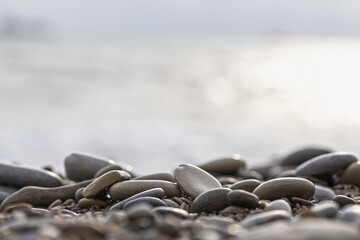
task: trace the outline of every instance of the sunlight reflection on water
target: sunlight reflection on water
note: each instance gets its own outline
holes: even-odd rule
[[[214,40],[195,39],[167,40],[162,39],[109,41],[54,40],[48,41],[0,41],[0,105],[1,109],[0,130],[0,157],[38,166],[51,162],[60,169],[64,157],[75,150],[106,156],[132,164],[138,172],[169,171],[181,162],[195,163],[235,152],[244,155],[251,165],[268,160],[274,153],[286,151],[302,144],[325,144],[343,150],[357,151],[360,147],[357,139],[360,134],[360,114],[357,110],[357,104],[360,100],[358,92],[360,52],[360,39],[327,37],[269,37]]]

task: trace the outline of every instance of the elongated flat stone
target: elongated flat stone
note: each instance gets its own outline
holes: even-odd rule
[[[338,195],[332,199],[336,202],[342,207],[347,205],[356,204],[355,200],[352,199],[352,198],[342,195]]]
[[[253,192],[254,189],[262,183],[258,180],[254,179],[245,179],[247,180],[242,180],[235,183],[229,187],[230,189],[235,190],[242,190],[250,192]]]
[[[154,188],[162,188],[164,191],[167,197],[181,196],[181,192],[176,184],[168,181],[158,180],[127,180],[129,181],[120,182],[116,183],[110,187],[109,193],[112,200],[122,200],[132,196],[138,193]]]
[[[163,201],[158,198],[150,197],[140,197],[127,202],[124,206],[123,209],[125,212],[128,208],[129,209],[135,205],[140,204],[147,204],[153,207],[157,207],[161,206],[166,207],[166,205]]]
[[[116,163],[112,160],[100,157],[88,155],[86,155],[78,153],[74,153],[66,157],[64,162],[65,164],[65,168],[66,176],[70,179],[76,181],[81,181],[90,179],[94,178],[95,175],[97,171],[106,166],[111,164],[115,164]]]
[[[110,210],[111,211],[118,209],[122,209],[125,205],[127,203],[130,201],[134,200],[141,197],[148,197],[163,198],[165,195],[165,193],[163,189],[161,188],[154,188],[136,194],[128,198],[127,198],[116,204],[111,207]]]
[[[75,193],[79,188],[86,187],[93,180],[89,180],[81,182],[75,184],[57,187],[50,188],[29,186],[23,188],[16,192],[12,194],[4,200],[0,206],[0,211],[2,211],[7,205],[17,203],[23,202],[31,204],[35,206],[44,206],[46,207],[54,201],[58,199],[64,201],[68,199],[73,198]]]
[[[230,189],[224,188],[217,188],[215,189],[211,189],[201,194],[194,200],[190,209],[191,214],[192,213],[199,213],[204,212],[208,213],[214,211],[223,209],[229,205],[228,197],[227,196],[231,191]]]
[[[280,161],[280,165],[285,166],[297,166],[311,159],[321,155],[326,154],[333,152],[331,149],[316,147],[306,147],[308,148],[303,148],[295,151],[291,153],[285,157]]]
[[[171,182],[175,182],[174,177],[172,174],[168,173],[154,173],[156,174],[151,174],[137,177],[132,180],[162,180]]]
[[[320,176],[325,175],[334,174],[344,169],[351,164],[358,161],[357,157],[351,153],[345,152],[333,152],[335,153],[324,154],[307,161],[298,166],[295,173],[298,176]]]
[[[210,174],[200,168],[190,164],[181,164],[175,169],[174,174],[175,180],[182,190],[188,195],[192,198],[195,198],[202,193],[211,189],[220,188],[221,186],[220,182]]]
[[[234,154],[234,155],[230,157],[217,159],[203,163],[203,164],[198,165],[198,167],[210,173],[225,174],[233,174],[237,173],[238,170],[246,167],[246,163],[245,162],[238,154]]]
[[[242,190],[234,190],[228,193],[228,200],[231,205],[239,206],[241,207],[253,209],[257,207],[259,203],[259,199],[255,194]]]
[[[3,185],[17,187],[31,186],[50,187],[56,187],[62,185],[61,178],[56,174],[52,172],[44,170],[28,168],[15,165],[0,163],[0,185]]]
[[[128,172],[119,170],[115,170],[108,172],[98,178],[97,178],[86,187],[83,192],[83,196],[87,198],[91,198],[95,196],[105,189],[105,188],[109,187],[115,183],[123,181],[128,180],[132,177],[131,176]]]
[[[133,177],[136,175],[133,172],[133,167],[130,165],[129,164],[116,162],[116,163],[104,166],[104,167],[100,169],[95,173],[94,177],[97,178],[106,173],[113,170],[122,170],[127,172],[131,174],[130,175]]]
[[[239,224],[244,227],[250,229],[254,227],[257,227],[263,224],[274,221],[279,220],[283,220],[290,219],[291,215],[286,211],[282,210],[275,210],[273,211],[264,212],[254,215],[248,216]]]
[[[189,213],[186,211],[182,209],[179,209],[171,207],[167,207],[159,206],[160,207],[156,207],[151,211],[157,214],[165,216],[169,215],[179,217],[177,218],[187,219],[189,217]]]
[[[315,192],[315,187],[313,183],[305,179],[301,178],[296,178],[286,177],[284,178],[278,178],[267,181],[259,185],[259,186],[252,192],[260,198],[258,199],[274,200],[279,199],[286,196],[289,200],[293,197],[297,197],[305,199],[311,199]]]

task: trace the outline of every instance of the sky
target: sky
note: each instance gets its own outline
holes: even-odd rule
[[[129,1],[115,0],[104,0],[100,1],[90,0],[61,0],[56,1],[40,0],[1,0],[0,5],[0,19],[4,20],[8,16],[13,16],[24,19],[36,19],[44,20],[49,27],[56,32],[111,36],[200,36],[256,35],[269,34],[333,35],[360,35],[360,1],[354,0],[335,1],[331,0],[304,0],[300,1],[278,0],[273,1],[267,0],[254,0],[250,1],[238,0],[199,0],[195,1],[187,0],[133,0]]]

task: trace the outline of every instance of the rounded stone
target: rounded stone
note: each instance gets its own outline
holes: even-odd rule
[[[338,195],[332,199],[336,202],[342,207],[347,205],[356,204],[355,200],[352,199],[352,198],[342,195]]]
[[[15,165],[0,163],[0,185],[12,186],[20,188],[26,186],[52,187],[57,187],[62,185],[61,178],[56,174],[52,172],[46,170],[29,168],[27,167],[23,167]]]
[[[287,211],[281,210],[273,210],[275,211],[264,212],[246,217],[240,224],[244,227],[248,229],[250,229],[254,227],[257,227],[263,224],[278,220],[286,220],[291,218],[291,216]]]
[[[122,200],[132,196],[138,193],[154,188],[162,188],[164,191],[167,197],[181,196],[181,191],[175,183],[167,181],[159,180],[127,180],[129,181],[120,182],[116,183],[110,187],[109,192],[110,196],[112,200]]]
[[[163,189],[161,188],[154,188],[136,194],[128,198],[127,198],[116,204],[111,207],[110,210],[111,211],[118,209],[122,209],[128,202],[134,200],[138,198],[144,197],[148,197],[163,198],[165,195],[165,193]]]
[[[339,205],[339,204],[333,201],[326,201],[319,203],[320,204],[314,206],[311,208],[311,212],[315,213],[317,216],[327,218],[331,218],[335,217],[340,206]]]
[[[215,189],[211,189],[202,193],[194,200],[190,209],[191,214],[192,213],[199,213],[204,212],[208,213],[214,211],[221,210],[223,209],[229,205],[228,198],[228,193],[232,192],[231,191],[230,189],[224,188],[217,188]]]
[[[70,179],[76,181],[81,181],[90,179],[94,178],[95,175],[97,171],[106,166],[111,164],[115,164],[116,163],[112,160],[100,157],[82,154],[76,153],[74,153],[66,157],[64,162],[65,164],[65,168],[66,176]]]
[[[207,172],[196,166],[189,164],[182,164],[175,169],[174,174],[175,180],[180,187],[186,194],[192,198],[196,198],[198,196],[202,193],[215,188],[220,188],[221,186],[220,182],[215,178]]]
[[[340,179],[340,183],[347,184],[352,184],[358,186],[360,186],[360,162],[357,162],[350,164],[342,175]]]
[[[114,170],[104,174],[97,178],[86,187],[83,192],[84,197],[89,198],[95,197],[98,194],[115,183],[128,180],[132,177],[131,176],[128,172],[119,170]]]
[[[265,206],[264,211],[282,210],[286,211],[287,212],[291,215],[292,214],[292,210],[290,205],[285,200],[280,199],[276,200],[275,200]]]
[[[169,216],[167,215],[174,216],[175,216],[179,218],[186,219],[189,217],[189,213],[186,211],[182,209],[179,209],[171,207],[165,207],[159,206],[161,207],[155,207],[152,211],[157,214],[164,216]]]
[[[172,174],[168,173],[158,173],[154,174],[151,174],[137,177],[132,180],[162,180],[171,182],[175,182],[174,177]]]
[[[324,148],[318,147],[307,147],[295,151],[286,156],[282,159],[280,161],[280,165],[285,166],[297,166],[311,159],[321,155],[326,154],[333,152],[332,150]]]
[[[258,199],[274,200],[279,199],[283,197],[290,199],[293,197],[297,197],[307,199],[311,199],[315,192],[315,187],[313,183],[303,178],[298,178],[286,177],[284,178],[278,178],[267,181],[259,185],[259,186],[252,192],[260,198]]]
[[[238,206],[251,209],[255,209],[258,205],[259,203],[259,199],[256,195],[246,191],[242,190],[232,190],[234,191],[230,191],[227,196],[228,198],[229,203],[232,205]]]
[[[345,169],[346,167],[355,162],[357,162],[357,157],[351,153],[343,152],[335,152],[321,155],[305,162],[300,165],[296,168],[296,176],[319,176],[333,174]]]
[[[334,199],[336,195],[333,190],[327,187],[322,186],[317,184],[315,184],[315,192],[313,198],[316,200],[321,201],[328,200],[332,200]]]
[[[247,180],[242,180],[235,183],[229,187],[230,189],[235,190],[245,190],[243,191],[253,192],[254,189],[262,183],[259,180],[255,179],[245,179]]]
[[[85,181],[74,184],[64,186],[48,188],[31,186],[26,187],[22,188],[18,191],[12,194],[3,201],[0,206],[0,211],[5,207],[10,204],[18,203],[23,202],[31,204],[35,206],[44,206],[46,207],[54,201],[58,199],[64,201],[68,199],[73,198],[75,193],[79,188],[86,187],[92,180]]]
[[[246,164],[244,160],[237,154],[233,154],[231,157],[223,158],[221,158],[206,162],[202,164],[198,165],[198,167],[206,171],[206,172],[220,174],[233,174],[237,173],[238,169],[246,168]]]
[[[163,201],[157,198],[153,197],[141,197],[129,201],[124,205],[123,210],[126,211],[134,206],[138,204],[147,204],[153,207],[164,206],[165,208],[166,204]]]

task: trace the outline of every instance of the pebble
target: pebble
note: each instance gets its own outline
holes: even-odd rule
[[[216,159],[211,161],[206,162],[202,164],[198,165],[198,167],[206,171],[206,172],[218,174],[233,174],[237,173],[238,169],[242,169],[246,167],[246,164],[244,160],[237,154],[233,154],[233,156],[225,158]]]
[[[220,182],[215,178],[207,172],[196,166],[189,164],[181,164],[175,169],[174,173],[175,181],[185,193],[189,196],[194,199],[202,193],[211,189],[220,188],[221,186]]]
[[[333,198],[333,201],[337,202],[341,207],[348,205],[355,204],[356,202],[352,198],[342,195],[338,195]]]
[[[291,153],[282,159],[280,161],[280,165],[285,166],[297,166],[311,159],[321,155],[326,154],[333,152],[332,150],[326,148],[314,147],[307,147],[295,151]]]
[[[315,206],[313,206],[310,210],[318,216],[326,218],[332,218],[336,215],[339,208],[340,208],[339,204],[333,201],[324,201]]]
[[[315,190],[315,185],[306,179],[286,177],[287,178],[278,178],[267,181],[259,185],[259,186],[252,192],[260,198],[258,199],[275,200],[284,197],[291,199],[293,197],[297,197],[307,199],[311,199],[314,194]]]
[[[111,207],[110,210],[111,211],[118,209],[122,209],[128,202],[134,200],[138,198],[144,197],[148,197],[163,198],[165,195],[165,193],[163,189],[161,188],[154,188],[136,194],[128,198],[127,198],[116,204]],[[165,200],[167,200],[166,198]]]
[[[346,167],[355,162],[357,162],[357,157],[351,153],[343,152],[335,152],[321,155],[305,162],[300,165],[296,168],[296,176],[319,176],[333,174],[345,169]]]
[[[115,183],[128,180],[132,177],[131,176],[128,172],[119,170],[113,170],[111,171],[106,173],[97,178],[86,187],[83,192],[83,196],[87,198],[91,198],[94,197],[105,189],[111,186]]]
[[[259,203],[259,199],[256,195],[246,191],[242,190],[232,190],[234,191],[230,191],[227,196],[228,198],[229,203],[232,205],[238,206],[251,209],[255,209],[258,205]]]
[[[264,211],[284,210],[285,211],[290,215],[292,214],[292,210],[290,205],[285,200],[280,199],[276,200],[275,200],[265,206]]]
[[[339,221],[323,219],[306,218],[300,221],[292,222],[291,221],[285,222],[277,222],[271,223],[255,229],[243,235],[241,239],[252,240],[286,240],[290,239],[295,240],[337,240],[341,239],[352,240],[358,240],[360,236],[358,229],[354,226],[349,225],[343,222]]]
[[[47,170],[35,169],[14,165],[0,163],[0,185],[11,186],[19,188],[26,186],[52,187],[62,186],[61,178],[56,174]]]
[[[360,223],[360,206],[356,205],[349,205],[345,207],[344,207],[342,212],[340,212],[338,213],[337,218],[350,223],[355,223],[359,225]]]
[[[189,218],[189,213],[187,211],[180,209],[170,207],[166,207],[160,206],[159,207],[155,207],[152,211],[155,213],[166,216],[171,215],[171,216],[175,216],[179,218],[185,219]]]
[[[124,163],[120,163],[116,162],[117,163],[107,165],[98,170],[95,174],[94,177],[97,178],[106,173],[113,170],[120,170],[128,172],[133,177],[136,175],[133,172],[133,167],[130,165]]]
[[[258,172],[241,168],[231,174],[211,172],[224,185],[216,188],[211,187],[193,198],[180,188],[180,181],[171,182],[157,179],[176,180],[176,174],[158,173],[143,176],[138,178],[124,170],[118,170],[126,175],[125,181],[118,182],[117,177],[110,177],[112,164],[108,164],[97,171],[97,178],[74,184],[69,178],[61,177],[62,186],[50,187],[26,186],[21,189],[0,185],[0,193],[10,194],[0,206],[0,239],[47,239],[51,240],[76,239],[181,239],[218,240],[225,239],[238,240],[243,239],[257,240],[294,239],[298,240],[321,239],[360,239],[360,195],[359,187],[352,183],[338,184],[350,167],[325,175],[297,177],[275,177],[286,175],[283,170],[295,167],[291,165],[279,166],[280,161],[275,161],[270,164],[271,170],[262,169],[263,176],[276,178],[262,183],[255,179],[240,180],[248,177],[262,179]],[[198,167],[185,165],[184,169],[180,169],[180,178],[189,178],[184,189],[190,190],[204,188],[214,177]],[[91,195],[82,194],[85,189],[97,192]],[[117,203],[116,195],[120,196],[121,202]],[[93,184],[98,190],[91,190]],[[194,187],[194,182],[201,185]],[[259,195],[266,196],[259,200]],[[113,211],[115,209],[125,210]]]
[[[84,198],[83,192],[85,188],[80,188],[75,192],[75,196],[74,197],[76,202],[79,202],[80,199]]]
[[[278,220],[286,220],[291,218],[291,216],[287,211],[281,210],[273,210],[275,211],[264,212],[249,216],[248,216],[241,222],[241,226],[246,227],[244,228],[250,229],[254,227],[257,227],[263,224]]]
[[[245,179],[247,180],[242,180],[235,183],[229,187],[230,189],[235,190],[242,190],[250,192],[253,192],[254,189],[262,183],[259,180],[255,179]]]
[[[75,184],[57,187],[49,188],[31,186],[25,187],[14,193],[7,198],[1,203],[0,207],[0,211],[6,207],[7,205],[16,203],[23,202],[29,203],[36,206],[44,206],[46,207],[54,201],[58,199],[65,200],[71,198],[73,198],[75,193],[79,188],[87,186],[93,180],[89,180],[81,182]]]
[[[358,186],[360,186],[360,162],[355,162],[348,166],[345,171],[342,175],[340,181],[340,183],[347,184],[352,184]]]
[[[167,181],[159,180],[127,180],[129,181],[120,182],[116,183],[110,187],[109,192],[110,196],[112,200],[122,200],[132,196],[138,193],[154,188],[162,188],[164,191],[167,197],[181,196],[181,191],[175,183]]]
[[[88,208],[94,206],[106,207],[106,203],[104,201],[97,199],[93,199],[83,198],[79,200],[78,205],[81,208]]]
[[[66,157],[64,162],[66,175],[68,178],[77,182],[94,178],[95,174],[102,168],[106,166],[112,164],[116,163],[112,160],[100,157],[88,155],[78,153],[74,153]]]
[[[154,173],[156,174],[152,174],[141,176],[134,178],[134,180],[162,180],[171,182],[175,182],[174,177],[172,174],[168,173]]]
[[[329,200],[333,200],[336,196],[336,195],[333,190],[327,187],[316,184],[315,185],[315,193],[313,197],[316,200],[320,201]]]
[[[56,200],[49,205],[48,209],[50,209],[60,205],[63,203],[61,199],[58,199]]]
[[[137,204],[144,204],[144,203],[149,205],[153,207],[163,206],[166,207],[166,205],[163,201],[158,198],[152,197],[140,197],[129,201],[124,205],[123,210],[125,211],[133,206]]]
[[[217,188],[215,189],[211,189],[202,193],[194,200],[190,209],[191,214],[192,213],[199,213],[204,212],[206,213],[218,210],[222,210],[223,209],[229,205],[228,199],[228,195],[231,191],[230,189],[224,188]]]

